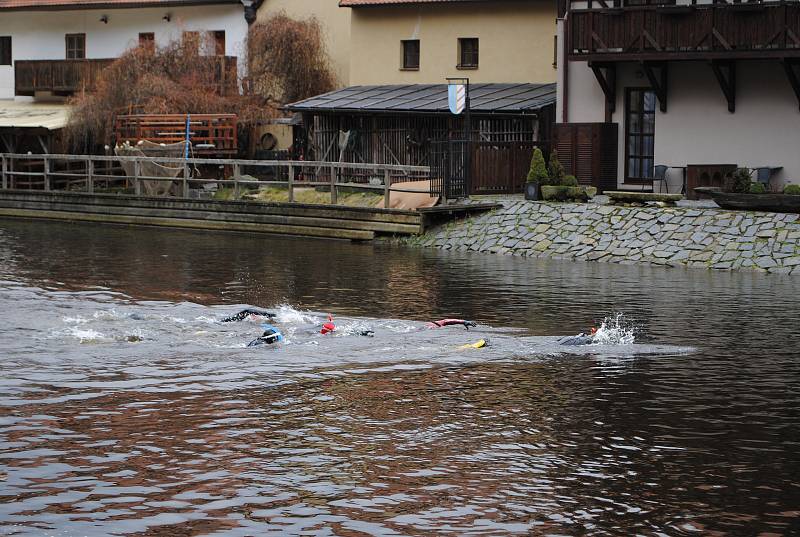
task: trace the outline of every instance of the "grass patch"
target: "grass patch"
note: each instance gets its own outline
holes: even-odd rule
[[[383,200],[383,195],[365,191],[349,191],[339,188],[337,204],[341,205],[359,207],[373,207],[379,202]],[[242,198],[266,202],[288,202],[288,188],[271,186],[245,195]],[[294,188],[294,202],[310,204],[330,204],[331,199],[330,192],[318,191],[312,188]]]

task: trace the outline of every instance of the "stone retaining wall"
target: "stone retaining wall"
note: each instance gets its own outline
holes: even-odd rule
[[[800,275],[800,215],[794,214],[760,213],[693,208],[628,207],[592,204],[546,203],[515,200],[505,202],[502,209],[431,229],[423,235],[401,240],[405,244],[462,251],[473,251],[525,256],[623,263],[680,266],[720,269],[741,269]]]

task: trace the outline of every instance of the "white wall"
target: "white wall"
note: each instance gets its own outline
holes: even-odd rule
[[[8,12],[0,14],[0,35],[12,35],[12,60],[65,59],[65,33],[86,33],[86,58],[112,58],[118,56],[127,49],[137,45],[139,32],[155,32],[156,45],[164,44],[173,39],[179,39],[183,31],[225,30],[226,34],[226,55],[243,57],[247,27],[241,4],[157,8],[23,12]],[[14,82],[13,67],[0,66],[0,99],[14,98]],[[104,14],[110,19],[107,25],[99,21]],[[171,13],[171,21],[167,22],[162,19],[167,13]]]
[[[655,164],[678,165],[708,163],[732,163],[742,167],[783,166],[784,170],[775,177],[774,184],[800,183],[800,111],[798,102],[778,61],[742,61],[737,63],[737,97],[735,114],[728,112],[726,100],[709,65],[704,62],[673,62],[669,64],[669,89],[667,114],[656,110],[655,141]],[[569,81],[569,122],[600,122],[604,120],[604,96],[587,64],[583,62],[570,62]],[[648,87],[647,80],[635,64],[623,64],[617,72],[617,108],[612,120],[619,124],[619,184],[624,180],[624,125],[625,87]],[[680,171],[670,171],[670,191],[678,190],[681,180]]]

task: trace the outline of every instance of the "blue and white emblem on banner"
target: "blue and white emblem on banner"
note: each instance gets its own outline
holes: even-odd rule
[[[462,84],[448,84],[448,102],[450,111],[454,114],[460,114],[465,109],[466,103],[466,87]]]

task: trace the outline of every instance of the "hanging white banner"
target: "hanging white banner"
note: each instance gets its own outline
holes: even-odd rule
[[[454,114],[460,114],[466,108],[466,86],[463,84],[448,84],[448,102],[450,111]]]

